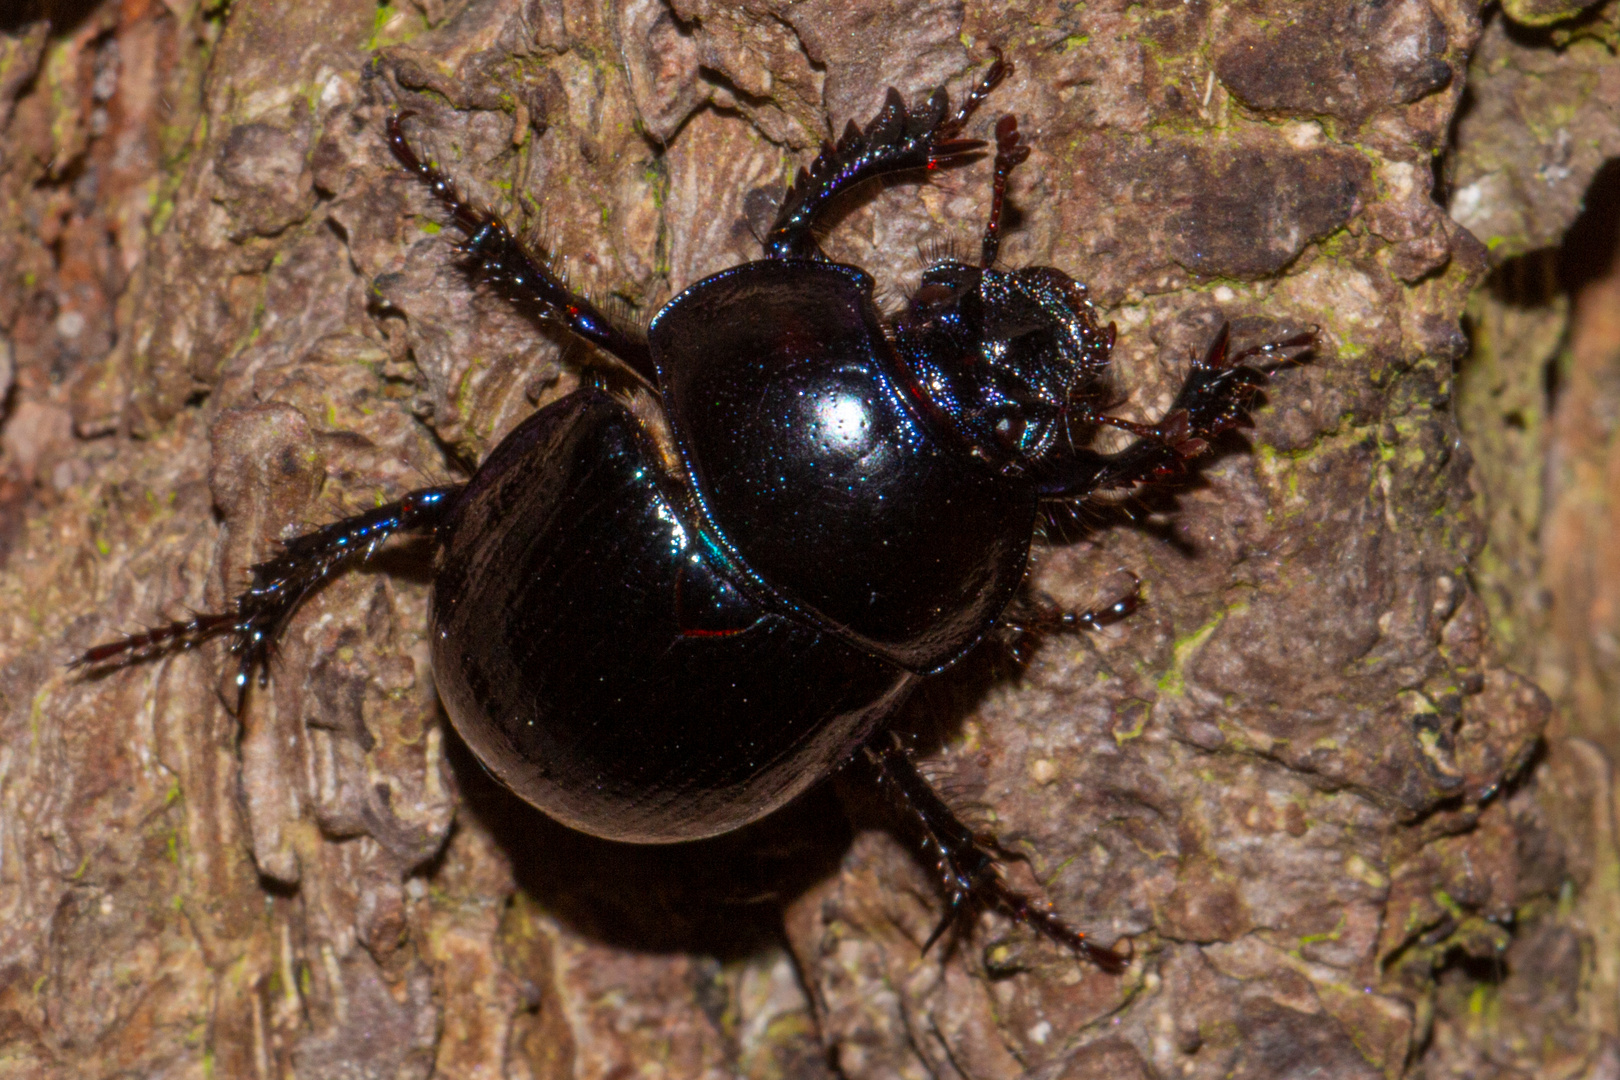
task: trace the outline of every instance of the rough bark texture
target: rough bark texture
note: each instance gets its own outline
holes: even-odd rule
[[[1482,14],[1470,0],[1236,1],[522,0],[65,2],[0,11],[0,1077],[615,1077],[1620,1077],[1620,876],[1610,759],[1620,751],[1620,440],[1620,280],[1610,274],[1598,199],[1558,254],[1595,174],[1620,148],[1620,5],[1520,0]],[[390,160],[380,132],[390,110],[416,109],[438,157],[475,196],[542,234],[578,284],[648,312],[702,275],[751,257],[785,183],[821,139],[873,113],[884,87],[962,89],[993,46],[1019,66],[974,130],[1015,111],[1035,151],[1010,188],[1019,215],[1001,256],[1073,272],[1119,325],[1118,384],[1142,418],[1162,411],[1187,359],[1225,316],[1251,337],[1276,323],[1323,327],[1316,359],[1276,377],[1254,426],[1176,491],[1116,513],[1055,518],[1035,584],[1070,604],[1105,598],[1119,567],[1141,575],[1148,603],[1126,624],[1084,640],[1049,639],[1023,668],[978,656],[941,679],[902,717],[952,801],[1027,857],[1009,872],[1103,941],[1128,938],[1136,961],[1109,976],[992,917],[952,949],[918,955],[940,907],[930,876],[857,787],[828,788],[745,834],[673,849],[620,848],[569,834],[493,787],[442,720],[425,654],[428,570],[406,550],[325,588],[289,627],[269,688],[232,716],[219,646],[86,680],[63,665],[89,644],[227,597],[283,534],[460,473],[598,359],[466,282],[421,189]],[[903,296],[924,242],[974,242],[988,197],[982,164],[872,193],[845,216],[829,247]]]

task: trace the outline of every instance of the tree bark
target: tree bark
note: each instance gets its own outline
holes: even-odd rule
[[[1585,1077],[1620,1077],[1620,875],[1611,762],[1620,749],[1620,559],[1615,552],[1620,276],[1612,272],[1620,146],[1620,3],[1520,0],[1484,11],[1468,0],[1153,2],[786,0],[308,0],[30,2],[0,26],[0,1076],[451,1077]],[[884,90],[964,92],[994,48],[1018,66],[968,134],[1014,112],[1034,154],[1013,176],[1002,262],[1069,271],[1120,329],[1114,375],[1126,413],[1151,421],[1224,318],[1242,341],[1311,323],[1322,331],[1312,359],[1275,375],[1245,437],[1224,440],[1192,478],[1120,505],[1052,515],[1032,584],[1068,605],[1108,600],[1127,570],[1143,580],[1142,610],[1098,635],[1048,639],[1023,663],[987,648],[935,681],[897,721],[953,804],[1020,854],[1007,873],[1103,942],[1127,941],[1133,965],[1111,976],[991,916],[951,946],[919,954],[942,908],[928,869],[851,777],[736,835],[674,848],[619,847],[569,833],[492,785],[443,719],[426,654],[430,566],[406,545],[319,591],[289,626],[267,687],[232,714],[231,663],[219,645],[86,677],[67,662],[108,637],[226,602],[283,535],[466,473],[515,423],[600,370],[602,359],[466,279],[424,191],[388,155],[383,120],[411,108],[434,156],[472,196],[545,242],[578,286],[644,319],[689,283],[751,257],[787,183],[823,140],[876,112]],[[974,245],[989,201],[987,163],[865,192],[826,241],[832,257],[869,269],[898,307],[929,244]]]

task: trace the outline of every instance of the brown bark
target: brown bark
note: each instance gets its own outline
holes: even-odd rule
[[[1618,151],[1620,5],[1521,0],[1486,16],[1467,0],[1155,2],[536,0],[33,3],[0,19],[0,1076],[927,1077],[1620,1077],[1620,879],[1610,760],[1620,749],[1620,568],[1614,558],[1617,279],[1564,240],[1597,169]],[[1070,604],[1098,600],[1124,567],[1143,578],[1147,604],[1122,626],[1084,640],[1049,639],[1021,670],[983,655],[941,678],[904,718],[952,801],[1028,857],[1008,870],[1101,940],[1128,938],[1137,960],[1123,977],[1104,974],[991,917],[947,955],[918,956],[940,905],[927,874],[859,790],[825,791],[745,834],[684,848],[627,849],[576,837],[493,788],[442,720],[425,654],[428,571],[406,550],[326,587],[290,626],[269,688],[232,716],[219,646],[85,679],[64,664],[95,641],[225,599],[284,533],[455,475],[597,359],[466,282],[420,190],[389,158],[380,130],[391,109],[416,108],[441,162],[478,198],[543,235],[579,285],[648,313],[691,281],[757,254],[756,230],[807,153],[897,88],[963,87],[993,45],[1019,66],[987,112],[1015,111],[1035,153],[1013,178],[1005,263],[1051,263],[1083,279],[1120,331],[1116,377],[1141,417],[1159,413],[1187,359],[1224,316],[1251,337],[1278,323],[1322,326],[1317,357],[1276,377],[1246,439],[1226,442],[1194,481],[1117,513],[1055,519],[1034,571],[1038,587]],[[872,193],[842,220],[829,248],[903,296],[922,242],[975,240],[989,192],[983,164]],[[1596,200],[1571,237],[1601,233]]]

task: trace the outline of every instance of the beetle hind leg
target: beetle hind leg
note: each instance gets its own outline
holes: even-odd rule
[[[934,857],[948,905],[944,916],[923,947],[925,952],[949,930],[964,928],[965,921],[980,910],[990,909],[1032,929],[1110,972],[1121,972],[1129,961],[1127,956],[1091,942],[1085,934],[1069,925],[1046,905],[1009,887],[1002,877],[999,865],[1005,854],[994,837],[975,833],[955,815],[917,770],[906,751],[896,743],[884,748],[869,747],[865,754],[894,805],[921,828],[926,846]]]
[[[230,637],[230,652],[238,658],[238,708],[256,671],[261,686],[268,677],[267,665],[279,635],[298,606],[320,584],[349,565],[368,558],[391,536],[402,533],[433,533],[447,522],[460,485],[416,490],[400,500],[336,522],[287,541],[278,555],[252,566],[250,586],[222,612],[202,613],[91,648],[71,662],[73,667],[100,669],[120,667],[170,652],[190,649],[220,635]]]

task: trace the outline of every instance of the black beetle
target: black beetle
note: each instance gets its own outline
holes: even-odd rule
[[[228,611],[199,616],[91,649],[79,663],[119,662],[229,634],[244,693],[300,601],[334,571],[366,557],[393,533],[428,534],[437,544],[431,647],[440,696],[458,732],[497,778],[548,815],[595,836],[641,843],[682,841],[731,831],[773,811],[862,751],[930,840],[950,903],[936,936],[974,906],[989,905],[1114,969],[1123,961],[1001,882],[993,838],[977,836],[952,814],[881,727],[918,680],[957,662],[1004,619],[1021,586],[1042,500],[1079,500],[1172,473],[1238,420],[1263,371],[1238,361],[1308,345],[1303,334],[1228,358],[1223,328],[1158,425],[1134,425],[1100,412],[1114,327],[1100,327],[1082,286],[1054,267],[995,270],[1007,175],[1029,153],[1010,114],[996,123],[994,192],[978,265],[948,258],[927,269],[905,312],[885,328],[864,270],[827,260],[812,232],[832,199],[872,177],[964,160],[987,146],[961,135],[970,115],[1011,69],[999,57],[954,113],[942,88],[913,110],[894,92],[864,131],[853,125],[796,178],[764,243],[765,256],[690,286],[655,315],[644,335],[612,321],[526,250],[499,218],[464,201],[446,175],[412,149],[395,114],[387,129],[397,159],[426,183],[467,236],[460,249],[481,277],[615,357],[645,385],[631,399],[585,387],[534,414],[500,443],[466,484],[427,489],[288,541],[279,555],[252,568],[252,583]],[[1048,628],[1095,626],[1130,613],[1134,594],[1099,612],[1036,611],[1022,622]],[[1139,439],[1116,454],[1090,450],[1072,434],[1102,425],[1131,430]]]

